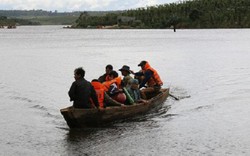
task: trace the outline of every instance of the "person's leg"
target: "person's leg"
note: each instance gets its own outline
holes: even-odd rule
[[[141,90],[141,95],[142,99],[146,99],[144,100],[148,99],[147,96],[149,94],[153,92],[154,92],[154,88],[153,87],[149,87]]]
[[[118,102],[114,100],[106,93],[104,95],[104,100],[106,104],[107,107],[114,106],[120,106],[122,105]]]
[[[154,92],[157,93],[161,90],[161,86],[155,85],[157,86],[152,87],[154,88]]]

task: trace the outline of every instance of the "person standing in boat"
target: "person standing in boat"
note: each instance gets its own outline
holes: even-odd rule
[[[102,83],[109,80],[109,74],[112,70],[113,72],[113,66],[109,64],[108,64],[105,69],[105,74],[104,74],[98,78],[98,81]]]
[[[140,66],[142,71],[143,79],[139,86],[139,88],[141,88],[145,87],[145,88],[141,90],[141,94],[143,99],[146,99],[146,95],[149,93],[155,93],[159,92],[163,83],[157,71],[153,68],[150,65],[147,61],[142,61],[137,65]]]
[[[129,75],[131,74],[130,67],[126,65],[125,65],[120,69],[118,70],[121,71],[122,75],[124,76],[122,80],[122,86],[124,87],[128,87],[129,85],[130,80],[134,79]]]
[[[74,76],[75,80],[72,84],[68,93],[69,97],[70,97],[70,101],[73,101],[73,107],[76,108],[88,108],[99,107],[99,105],[96,93],[93,87],[90,82],[89,82],[84,78],[85,74],[85,70],[81,67],[74,69]],[[92,101],[93,102],[95,106],[92,105]]]

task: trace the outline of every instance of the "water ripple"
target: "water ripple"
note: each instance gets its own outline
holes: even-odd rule
[[[48,110],[46,107],[39,105],[35,105],[30,107],[31,108],[33,108],[45,111],[49,111]]]
[[[24,101],[29,103],[34,102],[34,101],[30,99],[25,97],[15,96],[10,96],[10,98],[15,100]]]
[[[210,109],[215,106],[214,105],[214,104],[210,105],[207,105],[199,106],[193,109],[196,110],[194,111],[205,109]]]

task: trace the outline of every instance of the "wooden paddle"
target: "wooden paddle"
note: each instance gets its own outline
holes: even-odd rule
[[[169,93],[169,97],[170,96],[176,100],[179,101],[177,100],[181,100],[180,99],[173,95]]]

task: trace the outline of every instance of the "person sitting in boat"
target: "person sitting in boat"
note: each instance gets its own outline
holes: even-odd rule
[[[144,75],[141,69],[139,72],[133,73],[134,75],[134,79],[137,79],[139,84],[142,83],[143,79],[144,79]]]
[[[146,101],[142,99],[141,96],[141,92],[139,88],[139,81],[136,79],[131,79],[130,82],[131,85],[130,86],[126,88],[131,98],[132,98],[135,103],[139,103],[144,102]]]
[[[72,84],[68,93],[69,97],[70,97],[70,101],[73,101],[73,107],[76,108],[88,108],[99,107],[99,105],[97,97],[96,92],[90,82],[88,81],[84,78],[85,74],[85,70],[81,67],[74,69],[74,76],[75,80]],[[91,100],[92,100],[95,106],[92,105]]]
[[[98,81],[102,83],[109,80],[109,73],[113,70],[113,66],[109,64],[108,64],[105,69],[105,74],[104,74],[98,78]]]
[[[106,107],[106,106],[104,102],[105,93],[105,89],[104,85],[97,80],[98,79],[93,79],[91,82],[91,83],[94,88],[96,92],[99,104],[99,108],[101,108],[101,109]]]
[[[139,88],[141,88],[145,87],[145,88],[141,90],[141,94],[143,99],[146,99],[148,93],[155,93],[159,92],[163,83],[157,71],[151,67],[149,63],[146,61],[142,61],[137,65],[140,66],[142,71],[143,77],[143,79],[139,86]]]
[[[110,97],[117,101],[121,103],[124,103],[126,101],[126,97],[121,88],[121,78],[116,71],[111,71],[109,74],[109,76],[110,80],[103,83],[104,87],[105,85],[105,90]]]
[[[122,75],[124,76],[122,80],[122,85],[123,87],[127,87],[129,84],[130,80],[134,79],[129,75],[131,74],[130,67],[126,65],[125,65],[120,69],[118,70],[121,71]]]

